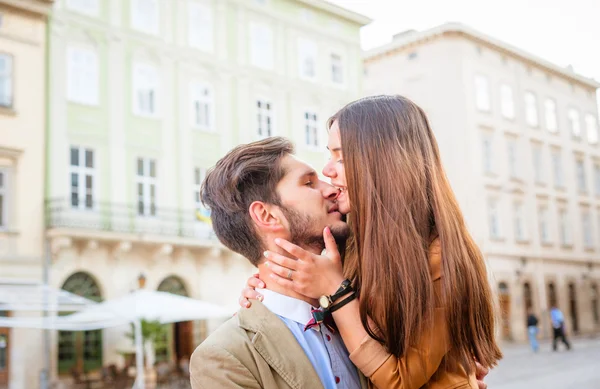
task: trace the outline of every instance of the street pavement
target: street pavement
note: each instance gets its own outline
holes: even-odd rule
[[[516,345],[510,344],[503,347],[504,357],[496,368],[491,371],[485,380],[489,389],[600,389],[600,338],[581,338],[577,339],[569,339],[573,347],[567,352],[563,344],[559,344],[559,351],[552,352],[551,342],[547,341],[540,342],[540,351],[535,355],[527,345]]]

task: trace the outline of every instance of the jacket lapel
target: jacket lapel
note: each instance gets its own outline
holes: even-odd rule
[[[256,350],[264,359],[283,379],[293,389],[311,388],[324,389],[319,377],[308,358],[294,336],[281,319],[272,313],[260,301],[252,300],[252,306],[248,309],[239,310],[239,325],[244,329],[255,333],[252,342]]]

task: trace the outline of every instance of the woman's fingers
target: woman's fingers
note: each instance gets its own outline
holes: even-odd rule
[[[310,260],[314,254],[311,253],[288,241],[284,239],[278,238],[275,240],[275,244],[282,248],[289,253],[295,258],[306,260]]]
[[[292,269],[282,266],[281,266],[276,263],[269,261],[268,260],[265,264],[270,270],[273,273],[285,279],[290,280],[294,280],[294,276],[296,273],[296,271]]]
[[[291,270],[299,270],[299,265],[298,260],[294,258],[294,259],[269,251],[264,251],[264,255],[269,263],[273,263],[281,266]]]
[[[325,227],[323,234],[325,245],[326,251],[325,255],[333,261],[337,262],[341,261],[341,257],[338,249],[337,244],[329,227]]]
[[[247,287],[250,288],[254,289],[257,288],[264,289],[266,286],[264,282],[257,277],[255,279],[255,276],[253,276],[249,278],[247,282]],[[259,274],[255,275],[258,276],[258,275]]]

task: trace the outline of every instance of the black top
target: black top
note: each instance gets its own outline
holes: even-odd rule
[[[527,316],[527,325],[528,327],[533,326],[537,326],[538,324],[538,320],[535,315],[531,314]]]

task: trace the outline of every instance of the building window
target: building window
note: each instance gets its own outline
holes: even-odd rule
[[[103,357],[102,330],[94,330],[90,331],[58,331],[58,356],[57,360],[59,373],[68,373],[79,366],[83,367],[85,372],[95,370],[102,367]],[[62,289],[66,291],[91,300],[97,302],[101,302],[102,300],[100,289],[94,279],[86,273],[78,272],[70,276],[63,285]]]
[[[489,112],[491,109],[490,93],[489,86],[489,82],[488,78],[482,75],[475,75],[475,90],[476,106],[479,111],[485,112]]]
[[[71,196],[71,207],[78,209],[94,209],[94,193],[96,182],[96,175],[94,155],[94,150],[80,147],[70,147],[70,166],[71,188],[70,192]]]
[[[506,84],[502,84],[500,88],[501,102],[501,112],[503,116],[508,119],[515,119],[515,110],[513,90],[510,86]]]
[[[593,235],[591,219],[591,215],[588,209],[587,210],[582,211],[582,222],[583,236],[583,240],[584,248],[589,249],[593,248]]]
[[[577,139],[581,138],[581,127],[579,111],[571,107],[568,111],[568,119],[572,136]]]
[[[317,115],[313,112],[307,111],[304,113],[305,131],[305,139],[306,145],[312,148],[319,148],[319,137],[317,121]]]
[[[9,108],[13,107],[13,58],[11,55],[0,53],[0,106]]]
[[[133,110],[134,114],[142,116],[153,116],[157,115],[157,96],[159,84],[159,79],[157,67],[145,64],[135,64],[133,71]]]
[[[209,86],[198,82],[191,84],[190,88],[191,100],[192,104],[191,109],[191,125],[195,128],[199,128],[205,130],[214,130],[214,102],[212,90]]]
[[[531,92],[526,92],[524,97],[525,101],[526,121],[527,124],[532,127],[538,127],[539,123],[538,113],[537,100],[536,95]]]
[[[159,4],[158,0],[131,0],[131,23],[133,28],[137,30],[145,33],[157,35],[159,32]]]
[[[540,239],[543,244],[547,244],[551,242],[549,231],[548,214],[548,208],[545,206],[541,206],[538,211],[539,219]]]
[[[522,242],[526,240],[525,220],[523,202],[514,202],[514,217],[515,241]]]
[[[304,79],[313,80],[316,78],[317,66],[317,46],[315,42],[307,39],[299,38],[298,41],[298,59],[299,71],[300,77]]]
[[[344,78],[343,63],[342,58],[340,55],[332,53],[330,58],[331,62],[331,78],[333,83],[338,84],[344,84]]]
[[[554,179],[554,183],[556,188],[564,188],[564,180],[563,175],[562,164],[561,151],[557,149],[553,149],[551,153],[553,171]]]
[[[535,182],[540,184],[544,183],[543,156],[543,150],[541,144],[537,144],[533,143],[532,146],[532,155],[534,171],[534,178]]]
[[[581,159],[577,159],[576,162],[576,175],[578,191],[581,193],[585,193],[587,189],[586,188],[586,183],[585,170],[584,161]]]
[[[7,168],[0,168],[0,230],[7,228],[8,224],[8,210],[10,209],[9,200],[9,191],[10,187],[9,180],[9,172]]]
[[[98,105],[99,97],[99,74],[98,57],[96,51],[88,48],[70,47],[67,52],[68,61],[67,66],[67,96],[69,101],[76,103],[88,105]]]
[[[483,167],[484,173],[493,174],[493,135],[489,133],[483,133],[482,136],[482,147]]]
[[[92,16],[98,15],[99,11],[99,0],[67,0],[66,4],[68,8],[74,11],[84,14]]]
[[[156,216],[157,208],[156,209],[157,187],[156,162],[154,159],[144,158],[138,158],[137,161],[136,182],[137,188],[137,213],[141,216]]]
[[[265,25],[257,23],[250,23],[250,56],[251,64],[263,69],[272,70],[274,66],[274,42],[272,29]]]
[[[595,163],[594,166],[594,182],[595,194],[596,196],[600,196],[600,165],[599,163]]]
[[[597,144],[599,139],[598,128],[598,126],[596,118],[593,114],[586,114],[585,118],[587,137],[589,143],[592,144]]]
[[[268,101],[259,99],[257,102],[257,110],[258,128],[257,132],[259,139],[267,138],[274,135],[273,126],[273,109],[272,104]]]
[[[206,52],[212,52],[214,48],[214,40],[213,31],[214,27],[213,18],[213,14],[211,6],[193,1],[188,1],[188,44],[192,47],[199,49]]]
[[[572,244],[569,219],[568,213],[566,209],[559,209],[559,227],[560,233],[561,245],[568,246]]]
[[[489,229],[490,239],[497,239],[501,238],[501,232],[500,213],[498,200],[494,199],[488,199],[488,213]]]
[[[201,196],[201,187],[205,177],[206,170],[202,168],[196,167],[194,170],[194,183],[193,187],[194,193],[194,203],[196,212],[200,212],[202,217],[202,212],[206,210],[202,203]]]
[[[556,133],[558,130],[558,125],[557,112],[556,103],[554,99],[548,98],[545,102],[545,115],[546,127],[549,132]]]
[[[511,138],[507,138],[507,150],[508,164],[509,176],[512,178],[518,178],[518,146],[517,139]]]

